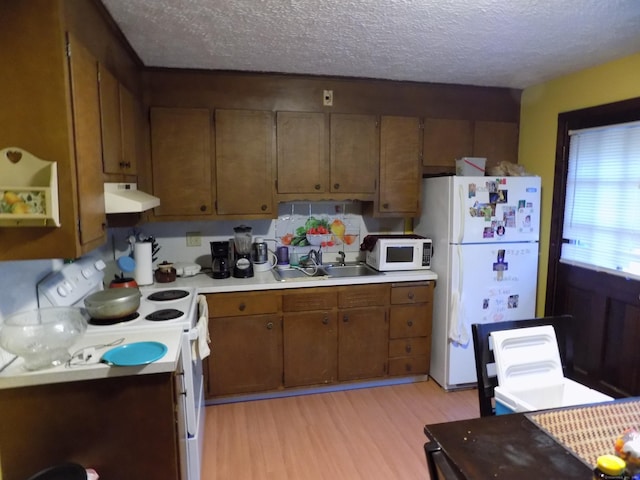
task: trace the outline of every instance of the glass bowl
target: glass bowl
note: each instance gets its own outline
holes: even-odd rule
[[[8,352],[23,358],[26,370],[36,370],[55,366],[65,363],[70,357],[68,349],[83,335],[87,328],[88,320],[88,314],[82,308],[62,307],[50,307],[32,310],[17,313],[6,318],[0,328],[0,347]]]

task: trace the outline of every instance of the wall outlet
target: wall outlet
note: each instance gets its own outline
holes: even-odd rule
[[[324,90],[323,93],[323,105],[326,106],[333,106],[333,91],[331,90]]]
[[[199,232],[186,232],[186,243],[187,247],[197,247],[201,246],[201,233]]]

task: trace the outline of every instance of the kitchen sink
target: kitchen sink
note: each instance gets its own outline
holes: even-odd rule
[[[346,264],[348,265],[328,265],[324,267],[330,277],[351,277],[374,276],[382,275],[381,273],[365,264],[356,264],[352,265]]]
[[[311,268],[302,269],[298,268],[274,269],[271,270],[274,277],[277,281],[293,281],[316,280],[331,278],[342,278],[351,277],[374,276],[383,274],[370,267],[365,264],[359,263],[358,264],[336,265],[329,264],[318,267],[316,271]]]

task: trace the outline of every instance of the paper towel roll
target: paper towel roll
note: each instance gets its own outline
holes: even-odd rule
[[[140,242],[134,244],[134,257],[136,264],[134,272],[134,275],[137,285],[149,285],[154,284],[152,260],[152,246],[151,242]]]

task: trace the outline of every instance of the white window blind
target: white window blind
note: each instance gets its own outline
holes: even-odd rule
[[[640,122],[628,123],[571,131],[563,231],[563,243],[561,251],[561,261],[592,269],[640,279]]]

